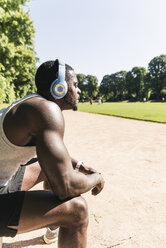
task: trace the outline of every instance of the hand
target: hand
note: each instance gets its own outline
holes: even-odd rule
[[[85,166],[86,165],[82,164],[79,169],[79,173],[80,172],[86,175],[96,173],[96,169],[95,171],[93,168]]]
[[[101,175],[100,173],[101,179],[100,183],[95,186],[92,190],[91,192],[93,193],[91,194],[95,196],[100,193],[104,187],[105,182],[102,176]]]

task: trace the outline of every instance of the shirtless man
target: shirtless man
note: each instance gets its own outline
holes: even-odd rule
[[[80,195],[90,190],[93,195],[97,195],[104,188],[104,181],[101,174],[92,169],[87,167],[81,162],[70,157],[69,153],[63,141],[64,131],[64,121],[62,111],[77,107],[80,92],[76,75],[73,69],[59,60],[45,62],[38,68],[35,79],[37,90],[37,94],[30,95],[14,103],[8,108],[0,111],[0,215],[0,236],[9,236],[13,237],[18,233],[23,233],[46,227],[53,233],[59,226],[58,245],[59,248],[85,248],[87,240],[88,213],[86,201]],[[33,186],[42,181],[44,182],[44,190],[29,191]]]

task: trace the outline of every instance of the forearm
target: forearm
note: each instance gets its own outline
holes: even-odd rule
[[[75,159],[73,158],[71,158],[71,162],[74,170],[75,168],[76,170],[76,166],[78,168],[79,172],[80,172],[86,175],[89,174],[91,174],[97,172],[96,170],[90,167],[86,166],[83,162],[84,161],[79,161]],[[80,164],[77,163],[79,162]]]
[[[72,168],[72,166],[69,170],[68,165],[64,170],[63,177],[59,176],[58,175],[57,167],[55,167],[49,174],[50,169],[48,163],[46,167],[44,169],[41,162],[41,165],[47,178],[47,180],[52,190],[59,199],[63,200],[70,197],[74,197],[87,192],[95,187],[101,181],[101,177],[99,173],[87,174],[87,175],[77,171]],[[61,169],[63,166],[63,164],[61,164]]]
[[[74,169],[75,169],[77,162],[79,161],[71,157],[71,162]]]
[[[80,172],[73,170],[73,173],[70,174],[70,177],[67,177],[69,176],[63,178],[63,183],[59,184],[52,178],[48,178],[51,179],[49,182],[52,190],[55,194],[58,197],[62,200],[64,200],[67,198],[74,197],[87,192],[90,190],[92,190],[98,184],[101,182],[101,177],[100,173],[95,173],[87,175],[85,175]]]
[[[68,187],[68,193],[70,197],[72,197],[80,194],[85,193],[90,190],[94,188],[95,186],[101,182],[101,177],[100,173],[95,173],[87,175],[85,175],[79,172],[75,172],[74,170],[74,172],[70,179],[70,183]]]
[[[75,164],[78,162],[74,159],[71,159],[62,141],[60,136],[56,136],[54,137],[54,133],[50,132],[50,133],[45,132],[42,137],[42,135],[39,136],[37,144],[37,154],[41,168],[46,176],[48,182],[51,188],[57,197],[63,200],[69,197],[73,197],[86,192],[90,190],[96,186],[101,181],[101,177],[99,173],[95,173],[86,175],[73,169],[73,164]],[[42,143],[40,140],[46,141]]]

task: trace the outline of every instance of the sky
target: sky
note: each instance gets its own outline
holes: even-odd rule
[[[96,76],[100,83],[104,75],[115,73],[122,70],[130,71],[135,66],[148,67],[148,63],[156,56],[160,56],[162,54],[166,54],[166,0],[31,0],[27,5],[30,10],[30,15],[34,22],[34,27],[36,31],[34,40],[35,42],[35,50],[40,61],[37,65],[49,60],[54,60],[58,58],[73,67],[76,73],[82,73],[86,75],[90,74]]]

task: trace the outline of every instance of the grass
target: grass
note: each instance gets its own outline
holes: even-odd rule
[[[130,103],[126,102],[116,102],[99,104],[94,102],[91,106],[89,102],[87,103],[79,103],[78,110],[80,111],[99,114],[128,118],[147,121],[157,122],[162,123],[166,123],[166,103],[158,102],[145,102],[147,103],[139,102]]]
[[[132,103],[124,102],[120,102],[104,103],[99,105],[98,103],[93,103],[91,106],[89,102],[87,103],[79,103],[78,108],[79,111],[106,115],[113,116],[121,117],[147,121],[157,122],[162,123],[166,123],[166,103],[156,102],[145,102],[147,103],[137,102]],[[0,104],[0,109],[9,106],[6,104]]]

